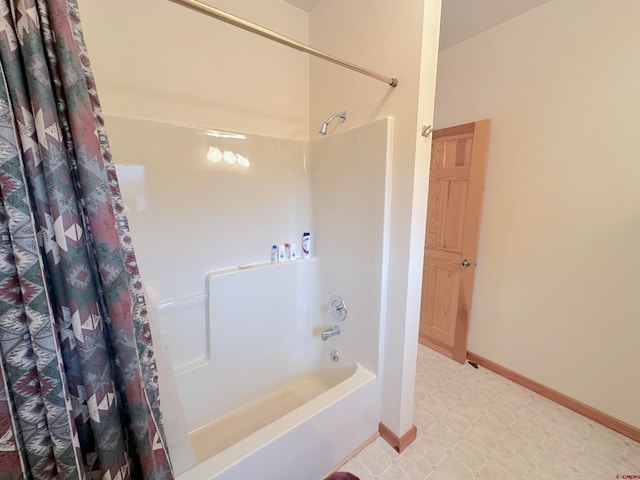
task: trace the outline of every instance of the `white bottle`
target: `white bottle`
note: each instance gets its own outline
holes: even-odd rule
[[[302,257],[303,259],[307,259],[311,257],[311,248],[310,233],[308,232],[304,232],[302,238]]]
[[[278,262],[284,262],[286,261],[285,250],[285,245],[283,244],[279,244],[278,247]]]
[[[285,261],[290,261],[291,259],[291,249],[290,244],[286,243],[285,246]]]
[[[276,263],[278,260],[278,246],[276,245],[272,245],[271,250],[271,261],[272,263]]]
[[[298,256],[297,251],[297,244],[295,243],[291,243],[290,246],[290,257],[291,261],[293,261],[297,260]]]

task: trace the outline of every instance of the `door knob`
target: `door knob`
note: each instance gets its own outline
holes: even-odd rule
[[[466,268],[470,266],[471,264],[471,262],[467,259],[465,259],[461,261],[460,264],[461,267]]]

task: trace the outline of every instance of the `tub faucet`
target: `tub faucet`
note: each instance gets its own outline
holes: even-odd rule
[[[340,334],[340,329],[338,325],[334,325],[331,327],[326,329],[321,332],[321,338],[324,342],[325,341],[330,337],[335,336]]]

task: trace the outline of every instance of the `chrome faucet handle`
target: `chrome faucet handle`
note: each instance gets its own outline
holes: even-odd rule
[[[334,295],[329,298],[329,303],[331,314],[333,318],[339,321],[344,321],[347,315],[347,309],[346,305],[344,301],[339,295]]]

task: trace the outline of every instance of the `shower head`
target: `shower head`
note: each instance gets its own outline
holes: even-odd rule
[[[320,135],[326,135],[328,126],[335,118],[339,118],[342,123],[346,120],[346,111],[342,111],[342,112],[335,113],[329,117],[326,121],[324,121],[321,128],[319,132]]]

